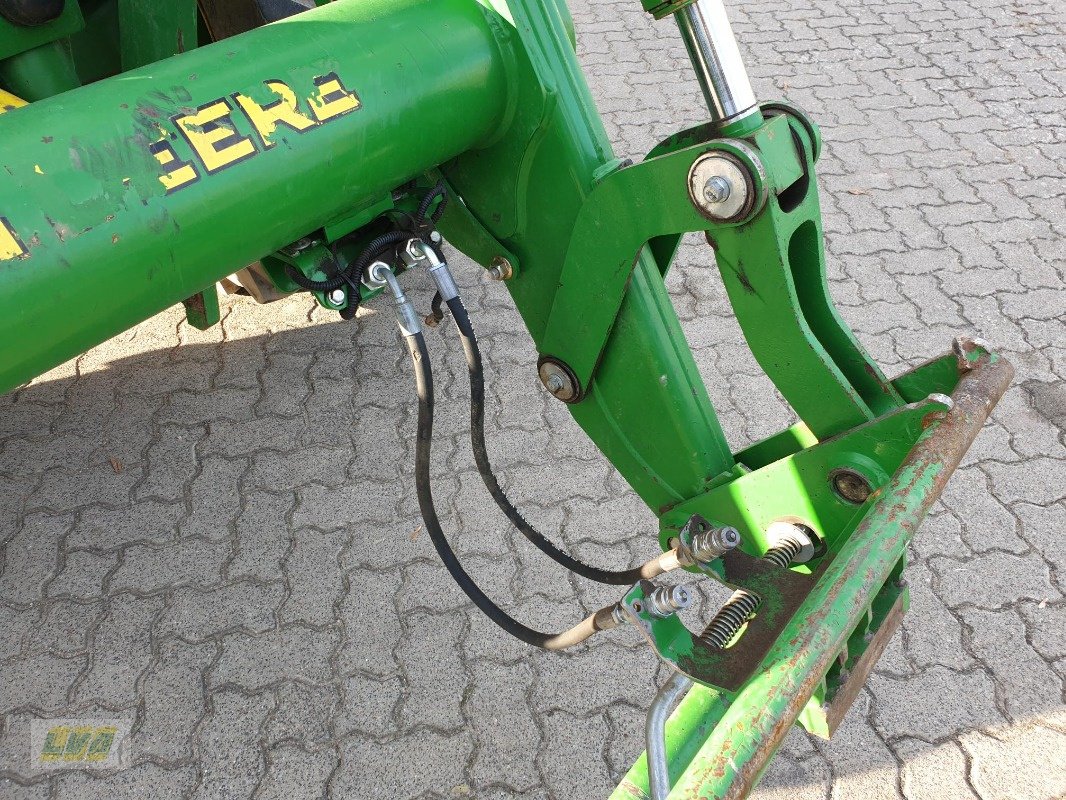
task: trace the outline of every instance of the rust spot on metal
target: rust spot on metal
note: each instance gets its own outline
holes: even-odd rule
[[[893,390],[891,384],[884,379],[879,373],[877,369],[868,361],[863,361],[863,367],[869,376],[875,380],[883,393],[887,394],[891,394]]]

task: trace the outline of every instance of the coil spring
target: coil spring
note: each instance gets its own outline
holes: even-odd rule
[[[713,648],[724,649],[758,608],[762,600],[754,594],[745,590],[737,590],[718,612],[698,639],[702,643]],[[762,558],[781,569],[788,568],[794,558],[802,551],[805,544],[798,539],[790,536],[782,539],[777,545],[766,552]]]

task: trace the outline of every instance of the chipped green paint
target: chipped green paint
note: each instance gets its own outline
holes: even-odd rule
[[[0,116],[0,212],[29,251],[23,259],[0,261],[0,391],[5,391],[171,305],[197,294],[214,282],[382,194],[492,137],[505,117],[508,84],[496,32],[482,9],[468,0],[369,0],[355,3],[333,3],[282,22]],[[262,98],[263,81],[280,80],[311,97],[317,77],[336,73],[359,94],[362,109],[303,134],[286,129],[273,148],[169,196],[159,178],[166,169],[149,150],[163,135],[181,162],[192,162],[196,153],[174,133],[171,118],[239,92]],[[406,114],[420,102],[436,110],[433,136]],[[438,31],[432,47],[408,47],[409,30]],[[253,136],[250,124],[235,113],[230,117],[238,135]],[[392,73],[381,73],[382,53],[388,51]],[[416,86],[406,76],[422,75]]]

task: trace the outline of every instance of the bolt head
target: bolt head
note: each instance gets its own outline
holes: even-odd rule
[[[856,471],[846,468],[833,471],[830,476],[834,492],[842,499],[851,504],[860,505],[866,502],[872,493],[873,489],[869,481],[862,475]]]
[[[702,155],[693,162],[688,175],[688,189],[690,199],[700,213],[713,221],[738,221],[752,212],[755,186],[749,167],[737,156],[721,151],[712,151]]]
[[[426,257],[425,250],[425,246],[421,240],[413,238],[407,242],[405,250],[406,255],[412,262],[416,262],[420,261]]]
[[[509,260],[498,255],[492,262],[488,271],[491,279],[498,281],[505,281],[510,280],[513,276],[513,266]]]
[[[579,395],[579,389],[571,375],[563,365],[551,359],[543,359],[538,366],[538,374],[543,385],[556,398],[564,402],[575,402]]]
[[[725,202],[730,196],[732,192],[732,183],[725,177],[716,175],[710,178],[705,185],[704,190],[704,196],[708,202],[716,204]]]
[[[347,298],[347,295],[344,289],[339,288],[330,292],[328,298],[331,305],[335,306],[339,306],[343,305]]]
[[[430,241],[434,243],[434,244],[438,244],[442,242],[442,235],[437,231],[435,230],[430,232],[429,237]]]

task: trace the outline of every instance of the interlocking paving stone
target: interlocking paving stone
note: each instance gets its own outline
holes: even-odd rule
[[[130,745],[140,758],[152,758],[163,762],[175,764],[192,759],[192,736],[199,721],[207,715],[206,703],[209,695],[204,688],[203,675],[217,656],[218,645],[214,643],[190,645],[171,640],[162,643],[159,648],[159,656],[146,672],[142,687],[144,702],[142,714]]]
[[[957,800],[978,800],[979,796],[968,781],[968,768],[965,757],[958,743],[952,740],[935,746],[919,739],[901,739],[893,743],[893,751],[902,762],[901,777],[901,788],[907,800],[943,800],[948,797]]]
[[[410,478],[414,422],[409,373],[387,303],[372,302],[349,324],[296,295],[268,306],[226,296],[221,326],[203,333],[188,327],[176,306],[0,399],[0,799],[35,800],[147,797],[592,800],[605,796],[642,750],[642,717],[664,670],[628,630],[566,656],[531,652],[474,611],[441,568],[420,520]],[[820,170],[831,289],[845,319],[890,375],[941,352],[957,334],[979,333],[1014,360],[1019,376],[911,548],[913,607],[834,741],[827,745],[793,730],[756,793],[757,798],[885,797],[912,800],[1055,800],[1066,795],[1066,546],[1066,289],[1064,112],[1066,17],[1050,0],[787,1],[782,6],[735,0],[729,8],[759,98],[785,97],[813,113],[826,139]],[[591,561],[618,568],[653,552],[654,520],[535,377],[536,352],[504,288],[456,255],[457,278],[475,318],[486,358],[489,447],[503,482],[531,520]],[[534,552],[489,503],[467,452],[466,371],[454,331],[445,325],[430,335],[441,398],[434,471],[443,518],[470,570],[507,609],[535,627],[553,629],[613,599],[612,592],[572,579]],[[667,135],[703,120],[703,103],[674,25],[653,22],[634,0],[572,0],[579,54],[619,156],[638,158]],[[666,283],[731,445],[739,447],[790,424],[792,416],[748,353],[704,244],[687,236]],[[111,773],[32,774],[26,761],[30,720],[40,716],[120,716],[133,720],[132,769]],[[410,292],[424,306],[430,286],[418,275]]]

